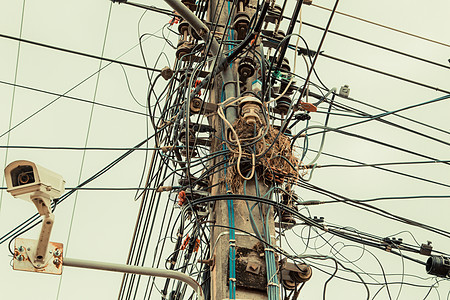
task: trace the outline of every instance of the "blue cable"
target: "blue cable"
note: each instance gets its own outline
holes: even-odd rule
[[[236,254],[235,243],[236,243],[235,238],[235,233],[234,226],[235,228],[234,205],[233,200],[229,199],[227,201],[229,224],[229,242],[230,246],[229,251],[229,299],[236,299],[236,271],[235,262],[236,262],[235,258]],[[228,0],[228,14],[232,13],[231,12],[230,3]],[[221,102],[223,102],[223,86],[222,84]],[[234,39],[234,32],[235,31],[231,30],[231,38]],[[226,184],[226,192],[228,193],[229,191],[227,183]],[[226,174],[227,164],[225,164],[225,169],[224,173]],[[221,146],[225,151],[225,144]],[[223,130],[222,132],[222,139],[224,139]],[[230,26],[231,18],[230,19],[228,26]],[[231,50],[231,44],[228,49]],[[232,64],[230,64],[231,69]]]
[[[230,243],[229,252],[229,299],[236,299],[236,271],[235,264],[236,260],[235,237],[235,229],[234,231],[235,223],[234,208],[234,204],[232,199],[228,199],[227,202],[228,213],[229,225],[230,229],[229,230],[229,245]],[[223,85],[222,87],[221,102],[223,102]],[[229,191],[228,185],[226,182],[226,193],[230,192]],[[224,172],[226,177],[227,163],[225,163],[225,170]],[[221,148],[226,151],[225,144],[224,143]],[[222,139],[224,139],[223,130],[222,132]],[[227,157],[225,154],[224,158],[226,161]]]

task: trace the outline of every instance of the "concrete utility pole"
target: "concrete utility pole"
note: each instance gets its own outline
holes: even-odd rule
[[[213,263],[211,267],[211,299],[216,300],[230,299],[230,283],[235,282],[236,288],[235,299],[267,299],[266,265],[264,259],[264,245],[256,239],[242,232],[254,233],[250,221],[249,210],[244,200],[234,200],[233,207],[235,228],[240,229],[235,231],[235,238],[230,237],[229,223],[230,213],[230,204],[225,201],[218,201],[214,203],[211,219],[216,226],[211,229],[211,244]],[[233,4],[225,0],[211,0],[209,10],[209,22],[218,23],[217,29],[222,33],[228,21],[229,13],[233,13],[231,20],[232,25],[237,10],[244,8],[251,19],[256,10],[248,8],[256,6],[256,0],[240,1],[232,12]],[[213,90],[211,94],[210,102],[218,104],[229,98],[239,96],[237,84],[237,67],[234,63],[231,68],[227,67],[226,73],[232,71],[233,79],[229,82],[224,82],[223,75],[215,77]],[[227,194],[224,179],[226,175],[224,171],[213,174],[211,196]],[[223,121],[215,114],[210,120],[218,136],[225,136]],[[230,253],[231,246],[236,253],[236,276],[232,279],[229,273]],[[261,174],[256,173],[251,180],[247,182],[246,195],[256,195],[256,188],[255,177]],[[252,214],[259,232],[263,232],[263,223],[256,208]],[[274,236],[274,225],[273,210],[270,209],[268,218],[270,235]],[[220,140],[214,139],[211,148],[211,153],[222,150],[223,145]],[[226,116],[231,124],[236,113],[236,108],[229,108],[226,112]],[[268,188],[259,182],[259,189],[261,196],[267,192]],[[225,159],[220,157],[213,162],[216,164]],[[221,14],[216,13],[223,7]],[[253,207],[254,202],[248,204]],[[264,205],[264,210],[268,209]]]
[[[274,152],[285,151],[280,149],[267,153],[273,146],[280,147],[281,135],[273,136],[275,130],[263,103],[265,94],[261,92],[261,83],[256,77],[267,77],[265,63],[257,63],[265,56],[260,45],[259,35],[266,20],[279,26],[284,8],[273,6],[275,1],[265,0],[259,8],[258,16],[254,18],[257,0],[209,0],[208,19],[209,28],[192,12],[196,7],[195,0],[183,0],[184,5],[178,0],[164,0],[185,20],[179,25],[180,39],[177,49],[177,58],[182,60],[184,56],[192,50],[188,29],[185,22],[189,23],[199,37],[205,41],[212,58],[209,65],[209,71],[191,93],[186,106],[193,113],[203,113],[207,111],[208,121],[213,129],[210,150],[212,154],[227,150],[223,156],[215,155],[210,165],[216,168],[210,178],[210,194],[216,200],[210,205],[209,224],[211,224],[210,247],[210,260],[201,261],[210,265],[210,286],[209,293],[212,300],[237,299],[265,299],[276,300],[280,299],[279,274],[283,272],[283,286],[294,291],[298,283],[305,281],[297,265],[283,261],[282,265],[279,264],[280,257],[274,252],[275,238],[274,211],[271,205],[263,204],[250,196],[272,198],[271,184],[282,184],[284,179],[271,170],[277,167],[261,162],[273,158]],[[286,86],[276,100],[281,99],[276,107],[278,114],[285,115],[290,107],[290,98],[285,96],[293,93],[287,89],[291,83],[284,80]],[[195,96],[211,82],[210,94],[209,103]],[[279,57],[282,70],[289,72],[289,67],[283,57]],[[298,0],[293,18],[296,20],[303,0]],[[287,31],[291,33],[296,23],[292,21]],[[273,140],[270,147],[265,143],[271,139]],[[278,211],[278,219],[284,220]],[[298,278],[289,278],[293,273]],[[188,161],[190,155],[188,150],[186,156]],[[186,139],[186,147],[191,144]],[[286,286],[286,282],[290,282],[290,288]],[[272,48],[278,47],[272,43]],[[229,41],[234,42],[231,47]],[[228,50],[227,56],[223,53]],[[287,172],[281,169],[276,171]]]

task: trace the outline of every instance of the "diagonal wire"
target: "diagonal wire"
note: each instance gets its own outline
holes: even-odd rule
[[[338,11],[336,11],[336,13],[348,17],[364,22],[377,26],[390,30],[397,32],[417,38],[441,45],[446,47],[450,47],[450,45],[439,41],[434,40],[421,36],[401,30],[388,26],[378,23],[359,17]],[[326,10],[331,11],[331,9],[315,4],[312,4],[312,6],[318,7],[318,8]]]
[[[65,97],[71,92],[94,76],[101,71],[112,64],[114,62],[109,62],[109,63],[102,67],[100,70],[96,71],[81,81],[65,92],[39,109],[6,131],[4,133],[0,134],[0,138],[4,137],[6,135],[10,132],[18,127],[36,115],[45,109],[50,106],[63,97]],[[122,57],[127,54],[139,45],[139,43],[138,43],[117,57],[116,59],[118,59]]]
[[[11,104],[8,129],[9,128],[7,136],[7,146],[9,145],[10,141],[10,132],[12,124],[14,107],[15,97],[16,88],[14,85],[13,88]],[[21,43],[19,42],[18,44],[16,60],[15,68],[14,83],[15,85],[17,81],[17,80],[20,55]],[[25,7],[25,0],[23,0],[20,27],[20,31],[19,36],[22,37],[24,19]],[[9,149],[6,149],[5,154],[4,167],[6,166],[8,159],[8,157]],[[0,193],[0,211],[1,213],[2,201],[4,192]],[[3,186],[5,178],[2,171],[2,181],[1,185]]]
[[[84,146],[86,149],[89,139],[90,131],[92,123],[94,109],[95,105],[94,105],[98,89],[99,81],[102,68],[102,60],[99,63],[99,68],[97,74],[96,83],[93,98],[93,102],[91,106],[90,114],[86,136]],[[77,191],[74,199],[71,218],[69,228],[67,240],[65,248],[66,255],[67,255],[73,224],[76,208],[78,197],[78,191]],[[112,9],[112,2],[110,2],[109,10],[107,19],[105,32],[103,42],[101,56],[103,57],[105,49],[110,20]],[[81,182],[82,174],[85,160],[87,151],[83,149],[83,154],[80,168],[78,182],[78,186]],[[61,275],[58,286],[57,296],[56,299],[60,299],[59,298],[63,276]]]

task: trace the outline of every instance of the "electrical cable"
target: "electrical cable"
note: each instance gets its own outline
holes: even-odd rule
[[[361,39],[345,34],[336,31],[330,30],[329,29],[329,33],[333,34],[352,40],[371,46],[388,51],[394,53],[427,63],[444,68],[449,69],[450,69],[450,66],[446,65],[433,61],[420,57],[407,53],[391,48],[378,44],[365,40]],[[316,29],[323,30],[324,30],[324,28],[307,22],[302,21],[302,24]]]
[[[66,94],[61,94],[54,92],[40,89],[28,86],[2,81],[0,79],[0,83],[3,84],[21,88],[33,91],[50,95],[68,99],[87,103],[97,105],[99,106],[117,110],[135,114],[146,116],[149,116],[145,113],[141,112],[124,108],[107,104],[96,102],[78,97],[70,96]]]
[[[423,83],[410,79],[397,75],[366,66],[353,62],[340,58],[323,53],[319,53],[319,55],[324,57],[330,59],[343,63],[367,70],[373,72],[403,81],[419,86],[429,89],[447,94],[450,94],[450,91],[446,90]]]
[[[118,64],[130,67],[152,71],[160,71],[160,69],[149,68],[144,66],[137,65],[132,63],[120,61],[116,59],[112,59],[82,52],[50,45],[21,38],[22,37],[16,37],[0,33],[0,37],[16,41],[33,45],[51,49],[68,53],[86,57]],[[122,55],[118,57],[119,59]]]
[[[339,14],[368,23],[374,25],[390,30],[394,31],[407,35],[424,40],[444,46],[449,47],[450,47],[450,45],[448,44],[437,41],[424,37],[404,31],[388,26],[371,21],[355,16],[341,12],[337,11],[336,13]],[[312,6],[320,8],[326,10],[331,11],[330,9],[316,4],[311,4]]]
[[[12,95],[8,125],[8,131],[6,145],[8,146],[10,142],[10,132],[12,127],[14,107],[15,102],[16,90],[15,85],[13,88]],[[14,76],[14,84],[18,83],[17,82],[18,73],[21,49],[21,43],[19,42],[18,44],[16,58]],[[25,0],[23,0],[22,3],[21,19],[20,23],[19,36],[22,37],[24,20],[25,8]],[[9,149],[7,148],[5,152],[4,167],[6,166],[8,159]],[[0,211],[1,211],[3,199],[3,192],[0,195]],[[3,185],[6,177],[2,174],[2,178],[1,185]]]

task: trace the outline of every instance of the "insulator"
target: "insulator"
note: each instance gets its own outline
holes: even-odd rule
[[[179,23],[178,27],[178,31],[180,35],[184,35],[184,33],[188,31],[189,27],[189,23],[187,21],[183,21]]]
[[[181,2],[192,11],[194,12],[196,10],[197,6],[195,3],[195,0],[182,0]]]
[[[299,283],[308,281],[311,277],[312,273],[312,268],[306,265],[297,265],[298,271],[292,271],[290,272],[291,278],[293,278],[295,282],[299,282]]]
[[[237,37],[234,37],[238,40],[242,40],[246,37],[248,30],[249,25],[250,23],[250,19],[249,15],[245,12],[241,12],[237,13],[234,20],[233,27],[235,29]]]
[[[285,261],[281,261],[281,267],[282,283],[285,288],[289,290],[292,290],[299,286],[300,284],[309,280],[312,275],[312,271],[311,267],[305,264],[296,264]]]
[[[283,96],[279,99],[276,102],[276,106],[274,111],[280,114],[285,115],[286,115],[290,107],[292,102],[291,98],[285,95],[286,96]]]
[[[283,194],[282,201],[282,203],[291,209],[297,211],[297,207],[295,201],[298,197],[297,195],[293,193],[294,194]],[[296,222],[295,219],[292,213],[288,211],[284,210],[283,210],[280,217],[281,221],[281,222],[285,223],[294,224],[295,226]]]
[[[286,35],[284,31],[282,30],[278,30],[278,31],[274,36],[274,38],[281,41],[282,40],[286,37]]]
[[[241,111],[241,115],[247,124],[255,124],[257,123],[262,124],[263,122],[260,116],[262,113],[262,104],[260,100],[255,97],[249,96],[241,100],[239,106]]]
[[[191,146],[189,147],[190,151],[189,156],[192,157],[196,157],[198,154],[196,150],[195,151],[195,147]],[[186,157],[187,157],[187,152],[186,147],[185,147],[180,150],[180,152],[181,156]]]
[[[178,140],[184,145],[186,145],[186,130],[187,129],[183,128],[182,129],[178,137]],[[194,145],[195,141],[195,134],[194,130],[190,129],[189,132],[189,143],[191,146]],[[182,126],[184,127],[184,125]]]
[[[184,40],[180,40],[176,52],[176,56],[179,61],[184,58],[182,57],[188,54],[191,53],[192,50],[194,46],[193,44]],[[183,59],[187,60],[187,58],[185,58]]]
[[[249,0],[240,0],[238,4],[238,7],[239,11],[243,11],[243,9],[249,5]],[[230,2],[235,2],[232,0],[227,0]]]
[[[290,85],[289,84],[289,80],[281,79],[280,88],[279,92],[282,93],[284,92],[285,95],[289,96],[293,94],[298,88],[295,84],[295,81],[292,81]],[[288,84],[289,86],[288,88]],[[286,89],[287,87],[287,91]]]
[[[280,71],[289,72],[291,71],[290,64],[289,66],[289,61],[288,59],[284,57],[282,61],[281,68],[280,66]]]
[[[276,98],[280,93],[280,86],[278,85],[276,86],[272,86],[270,90],[271,96],[272,98]]]
[[[238,71],[240,78],[246,79],[254,75],[255,73],[256,65],[254,61],[251,57],[246,57],[240,61],[238,68]]]
[[[190,110],[192,114],[196,114],[200,112],[203,102],[200,98],[196,97],[195,97],[191,99],[190,104]]]
[[[198,34],[193,27],[190,26],[189,28],[189,32],[190,36],[191,36],[196,40],[201,40],[201,38]]]
[[[281,12],[281,6],[280,6],[277,4],[275,4],[273,8],[270,10],[268,10],[267,14],[264,20],[265,21],[271,23],[276,23],[279,18],[280,18]]]

